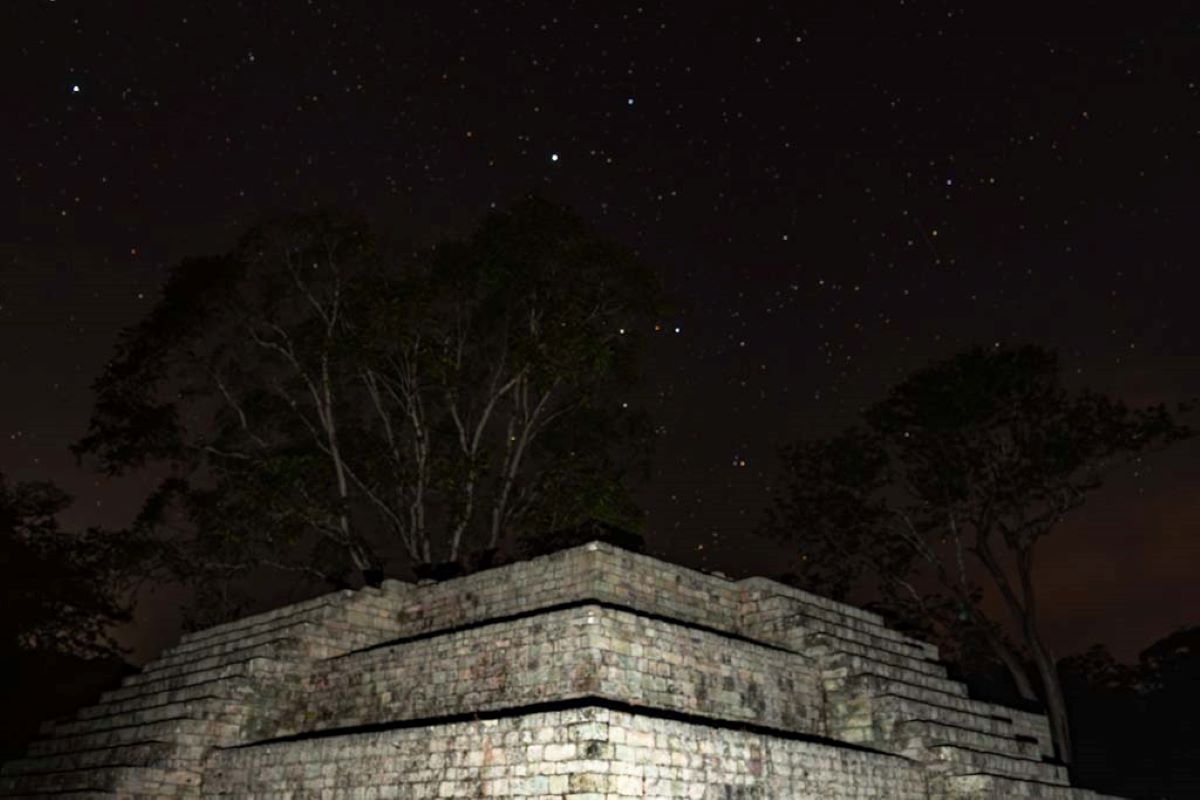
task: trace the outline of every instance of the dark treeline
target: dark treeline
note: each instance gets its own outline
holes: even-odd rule
[[[1194,710],[1200,707],[1200,626],[1177,631],[1148,646],[1133,665],[1117,662],[1102,644],[1060,660],[1058,666],[1069,713],[1076,755],[1071,768],[1073,783],[1107,794],[1135,798],[1200,798],[1200,728]],[[969,684],[973,695],[1011,706],[1023,704],[1006,670],[998,664],[975,663],[953,665],[956,676]]]

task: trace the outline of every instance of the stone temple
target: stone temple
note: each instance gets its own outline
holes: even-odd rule
[[[963,685],[947,679],[934,647],[887,628],[879,616],[762,578],[730,581],[597,542],[440,583],[416,585],[387,580],[381,587],[335,593],[194,633],[69,721],[49,722],[24,759],[8,763],[0,774],[0,796],[334,798],[684,798],[720,800],[759,798],[1095,798],[1091,791],[1070,787],[1065,769],[1053,761],[1047,722],[1042,716],[970,699]]]

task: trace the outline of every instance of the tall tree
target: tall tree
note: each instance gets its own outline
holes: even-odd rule
[[[1090,391],[1071,393],[1061,385],[1058,360],[1052,352],[1030,346],[1014,348],[977,348],[921,370],[891,390],[887,398],[866,411],[862,424],[826,440],[795,443],[782,451],[787,481],[768,522],[768,530],[799,544],[802,579],[844,594],[863,574],[875,577],[886,607],[960,644],[973,641],[984,646],[1009,669],[1024,696],[1040,683],[1060,758],[1068,762],[1072,752],[1066,710],[1053,656],[1043,636],[1034,567],[1038,544],[1101,483],[1101,477],[1115,466],[1192,434],[1161,406],[1134,410],[1118,401]],[[999,620],[990,618],[981,602],[985,585],[996,591],[1007,611],[1020,651],[1005,636]],[[1034,665],[1035,676],[1028,673],[1023,655]]]
[[[122,334],[117,354],[97,383],[98,400],[88,435],[76,448],[111,472],[167,464],[169,475],[143,511],[142,528],[175,529],[190,544],[173,562],[185,573],[207,563],[210,577],[233,578],[255,563],[343,583],[353,570],[376,577],[389,557],[397,553],[412,565],[464,561],[467,555],[596,515],[627,523],[634,512],[622,478],[640,432],[637,415],[622,407],[619,397],[633,377],[639,323],[654,308],[654,276],[625,250],[604,240],[568,211],[531,198],[489,218],[468,238],[443,243],[417,258],[401,261],[382,256],[363,224],[327,215],[303,216],[256,229],[229,255],[181,263],[148,318]]]

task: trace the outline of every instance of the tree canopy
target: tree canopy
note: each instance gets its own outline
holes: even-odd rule
[[[89,431],[76,450],[114,474],[152,466],[168,474],[141,515],[140,525],[190,543],[173,561],[185,573],[206,564],[209,577],[231,578],[264,564],[340,584],[357,572],[378,577],[385,565],[454,562],[593,517],[628,526],[638,519],[624,479],[645,454],[641,417],[620,400],[636,375],[637,335],[658,302],[655,276],[626,250],[598,235],[568,211],[532,197],[486,219],[473,233],[407,259],[384,254],[363,222],[331,214],[302,215],[262,226],[248,233],[231,253],[185,261],[173,271],[161,297],[145,319],[122,333],[115,356],[96,383],[97,400]]]
[[[1162,406],[1132,410],[1119,401],[1091,391],[1071,392],[1062,386],[1058,358],[1048,350],[1029,346],[973,349],[914,373],[864,413],[861,423],[828,439],[798,442],[782,449],[787,485],[778,497],[767,530],[796,544],[801,552],[799,580],[831,593],[845,595],[863,575],[875,579],[885,609],[947,642],[997,658],[1008,668],[1023,695],[1031,699],[1040,681],[1061,757],[1070,760],[1069,732],[1053,659],[1039,629],[1040,612],[1034,570],[1037,545],[1094,491],[1111,468],[1192,434]],[[986,613],[982,600],[985,586],[999,594],[1018,644],[1014,644],[999,620]],[[1025,657],[1035,665],[1035,675],[1028,674]]]
[[[1200,705],[1200,626],[1175,631],[1144,650],[1134,665],[1118,663],[1103,645],[1095,645],[1087,651],[1061,660],[1059,666],[1077,740],[1077,778],[1082,785],[1130,797],[1196,797],[1200,792],[1200,728],[1193,710]]]
[[[128,591],[142,555],[136,541],[122,535],[95,530],[78,533],[62,531],[55,517],[70,505],[70,497],[49,482],[8,483],[0,473],[0,605],[5,611],[0,617],[0,645],[11,657],[12,651],[37,651],[89,658],[116,655],[120,649],[111,637],[110,627],[129,620]]]

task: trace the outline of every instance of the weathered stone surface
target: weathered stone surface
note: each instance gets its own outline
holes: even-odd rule
[[[0,773],[0,796],[453,798],[491,797],[611,800],[618,798],[924,798],[1011,797],[1084,798],[1093,794],[1067,786],[1065,770],[1051,762],[1047,721],[1038,715],[972,700],[936,660],[936,648],[889,629],[873,614],[761,578],[735,582],[596,543],[438,584],[418,586],[387,580],[380,589],[339,592],[192,634],[71,721],[56,723],[25,759],[7,764]]]
[[[204,790],[213,796],[255,796],[292,792],[294,797],[322,797],[326,791],[344,797],[452,798],[496,797],[707,798],[795,797],[830,798],[888,797],[900,800],[926,798],[924,773],[917,763],[897,757],[601,709],[581,709],[443,726],[433,738],[423,729],[387,731],[222,751],[209,760]]]

